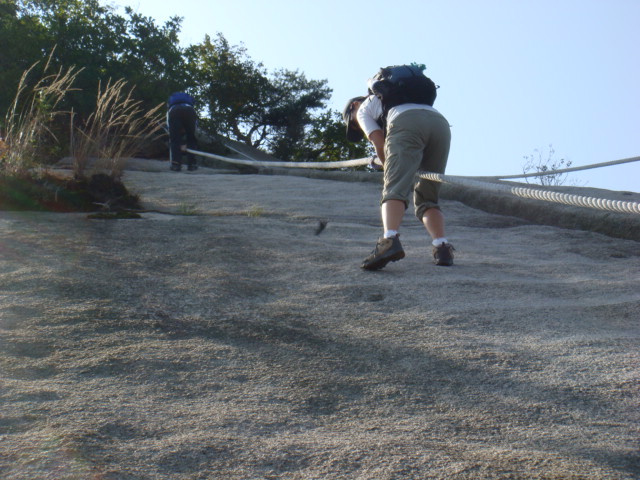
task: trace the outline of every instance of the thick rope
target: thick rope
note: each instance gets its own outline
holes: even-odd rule
[[[640,214],[640,203],[599,198],[568,194],[557,192],[526,187],[520,187],[501,184],[496,184],[464,177],[443,175],[435,173],[425,172],[419,172],[420,177],[430,180],[486,190],[504,192],[520,197],[541,200],[569,205],[592,208],[623,213],[629,213]]]
[[[214,154],[188,149],[186,151],[192,154],[236,164],[261,167],[308,168],[333,169],[354,167],[367,165],[371,162],[370,158],[357,159],[344,161],[320,162],[296,162],[274,161],[265,161],[249,160],[233,159]]]
[[[638,161],[640,157],[634,157],[625,159],[602,163],[532,174],[486,177],[473,177],[477,180],[467,177],[453,176],[427,172],[418,172],[419,177],[435,181],[482,189],[509,193],[516,196],[535,199],[564,204],[617,212],[640,214],[640,203],[567,194],[526,187],[518,187],[487,182],[481,180],[496,180],[550,175]],[[371,165],[371,158],[366,158],[344,161],[322,162],[296,162],[247,160],[235,159],[191,149],[186,149],[189,153],[234,164],[262,167],[305,168],[334,169]]]

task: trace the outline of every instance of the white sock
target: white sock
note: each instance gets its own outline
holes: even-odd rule
[[[392,238],[398,235],[398,231],[394,230],[386,230],[384,234],[384,238]]]
[[[432,245],[436,247],[448,242],[446,238],[444,237],[440,237],[442,238],[437,238],[432,241]]]

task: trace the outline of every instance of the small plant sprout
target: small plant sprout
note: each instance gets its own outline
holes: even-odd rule
[[[180,215],[187,216],[193,216],[198,215],[198,211],[195,204],[181,203],[178,208],[178,212]]]
[[[523,173],[540,173],[532,178],[538,181],[540,185],[547,186],[559,186],[564,184],[567,179],[567,173],[547,173],[571,167],[572,161],[564,159],[558,159],[554,158],[555,152],[552,145],[549,145],[548,150],[545,154],[544,150],[535,149],[532,154],[523,157],[526,161],[523,167]],[[529,183],[528,177],[524,179]]]
[[[261,207],[256,205],[252,205],[247,212],[247,216],[251,217],[253,218],[262,216],[264,213],[264,209]]]

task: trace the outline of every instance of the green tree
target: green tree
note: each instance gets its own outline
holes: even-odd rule
[[[367,157],[375,155],[372,145],[366,140],[355,143],[350,142],[346,139],[345,126],[340,111],[328,110],[314,118],[301,144],[293,156],[294,161],[335,161]]]
[[[179,45],[179,37],[182,19],[178,17],[173,17],[162,26],[156,25],[153,19],[134,13],[128,6],[125,10],[129,18],[125,21],[125,27],[127,34],[122,40],[121,51],[119,62],[122,66],[122,72],[128,83],[135,85],[139,96],[150,106],[166,99],[171,92],[193,88],[194,84],[187,74],[183,50]]]
[[[7,111],[24,70],[51,53],[50,66],[53,70],[79,69],[74,86],[78,89],[69,92],[62,101],[60,110],[74,111],[77,124],[84,123],[94,109],[100,82],[123,79],[135,88],[133,93],[143,108],[150,109],[165,101],[170,92],[183,89],[195,95],[201,108],[202,124],[206,129],[263,149],[285,160],[323,160],[357,156],[367,150],[366,144],[352,145],[346,141],[340,118],[325,108],[332,92],[325,80],[309,80],[299,71],[279,70],[269,74],[262,64],[251,59],[243,46],[231,46],[221,33],[212,38],[207,35],[202,43],[181,49],[178,38],[182,19],[175,16],[162,25],[126,7],[124,15],[118,15],[112,6],[102,4],[97,0],[0,0],[0,113]],[[70,127],[59,123],[60,138],[65,138],[64,129]]]
[[[0,62],[0,117],[3,117],[10,107],[12,103],[21,78],[24,71],[28,70],[36,61],[42,60],[43,54],[42,46],[45,45],[46,31],[36,18],[23,15],[21,8],[16,0],[0,1]]]
[[[306,133],[313,123],[315,111],[324,107],[331,93],[326,80],[309,80],[302,74],[296,71],[280,70],[270,75],[261,63],[254,62],[248,55],[244,46],[231,46],[221,33],[213,39],[207,36],[201,44],[189,47],[186,53],[191,74],[197,84],[194,92],[204,107],[205,125],[211,130],[238,140],[251,146],[265,148],[279,158],[290,159],[303,144]]]
[[[267,119],[270,124],[273,135],[269,142],[269,148],[276,157],[289,160],[303,146],[307,132],[312,128],[315,118],[315,111],[325,107],[325,102],[330,99],[331,91],[327,86],[327,80],[307,80],[304,74],[286,70],[281,70],[275,73],[272,82],[272,95],[267,113]]]
[[[116,71],[113,67],[117,60],[120,40],[125,34],[124,19],[111,14],[110,8],[102,6],[95,0],[31,0],[27,1],[19,1],[21,18],[28,19],[33,23],[38,24],[43,34],[40,40],[39,49],[43,52],[54,52],[51,62],[53,66],[66,68],[76,66],[83,68],[83,72],[77,79],[76,85],[80,90],[71,97],[75,109],[82,113],[90,112],[93,107],[98,80],[109,76],[110,71]]]
[[[207,35],[201,44],[191,46],[185,51],[190,76],[194,79],[195,87],[193,92],[203,107],[204,125],[208,130],[232,137],[249,145],[256,147],[262,146],[269,133],[264,107],[268,102],[271,87],[265,70],[260,63],[256,64],[247,56],[245,47],[231,46],[221,33],[213,39]]]
[[[172,90],[184,88],[186,80],[182,51],[178,41],[181,19],[176,16],[162,26],[156,25],[152,19],[134,13],[130,8],[126,8],[126,17],[116,14],[113,7],[101,5],[98,0],[12,0],[0,8],[0,20],[9,27],[2,35],[12,35],[12,40],[18,49],[3,49],[0,65],[18,65],[15,70],[21,72],[29,65],[42,58],[42,54],[54,51],[51,64],[60,68],[78,67],[83,69],[76,82],[79,91],[70,96],[69,102],[79,114],[85,115],[93,109],[99,82],[124,78],[131,84],[136,86],[136,94],[146,108],[151,108],[164,100]],[[1,84],[12,92],[19,78],[18,74],[6,74],[6,83]]]

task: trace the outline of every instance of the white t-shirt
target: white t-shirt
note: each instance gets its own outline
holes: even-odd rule
[[[382,105],[380,99],[373,95],[369,95],[361,104],[357,113],[357,119],[360,126],[368,139],[370,133],[376,130],[381,130],[381,128],[377,121],[382,117],[383,111]]]
[[[382,129],[377,121],[383,116],[383,108],[380,99],[374,95],[369,95],[362,103],[359,108],[357,115],[357,119],[360,126],[368,138],[371,132]],[[408,110],[417,109],[423,109],[438,112],[431,106],[423,104],[406,103],[397,106],[390,109],[387,116],[387,124],[392,123],[395,118],[402,113]]]

